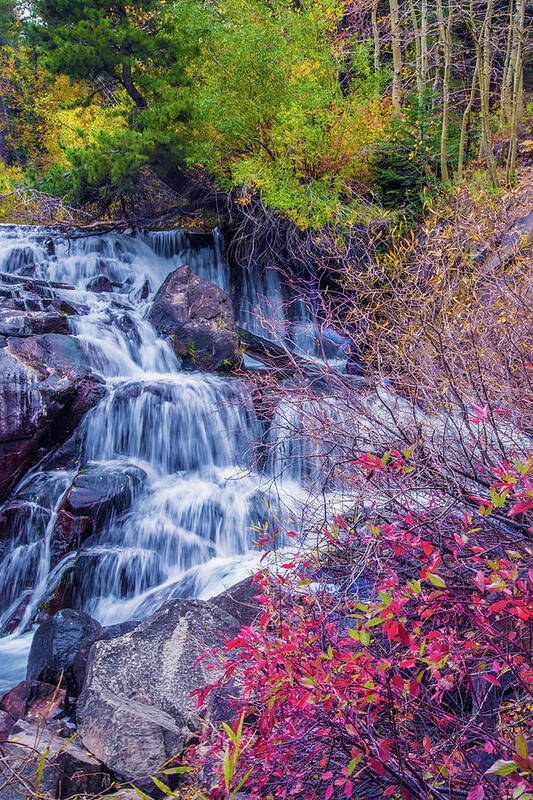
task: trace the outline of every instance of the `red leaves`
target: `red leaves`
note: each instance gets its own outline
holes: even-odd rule
[[[433,551],[434,551],[434,547],[429,542],[423,541],[421,544],[423,550],[426,556],[430,556]]]
[[[469,787],[468,800],[485,800],[484,788],[471,765],[472,739],[465,737],[464,717],[449,708],[451,689],[467,694],[474,679],[499,687],[502,674],[515,674],[523,687],[533,685],[524,623],[533,617],[533,571],[511,544],[497,548],[474,521],[475,511],[458,512],[453,523],[440,517],[438,531],[432,518],[406,510],[390,524],[368,525],[368,533],[357,532],[357,547],[370,545],[366,570],[374,581],[372,598],[363,600],[354,592],[311,591],[301,579],[321,562],[316,556],[291,554],[278,575],[268,575],[269,592],[261,597],[262,616],[227,643],[223,672],[227,680],[234,670],[243,688],[243,702],[250,711],[242,727],[245,746],[237,759],[235,777],[239,780],[251,770],[247,785],[251,797],[303,798],[352,798],[361,779],[382,797],[398,796],[410,800],[408,791],[393,768],[400,755],[408,760],[410,772],[429,784],[441,780],[441,766],[452,786]],[[328,556],[344,570],[356,532],[336,521],[336,537],[323,533]],[[476,748],[492,754],[495,759],[508,757],[505,741],[492,730],[491,741],[477,740]],[[228,742],[222,738],[211,745],[222,760]],[[208,687],[197,693],[200,705],[210,691]],[[509,777],[501,775],[501,791],[507,791]],[[459,559],[454,562],[450,555],[460,542]],[[445,586],[430,582],[429,575],[440,577]],[[528,500],[513,492],[513,502]],[[255,582],[268,580],[263,570]]]
[[[518,501],[513,505],[507,515],[511,517],[525,512],[533,508],[533,499],[527,498],[529,499],[523,499]]]
[[[383,776],[385,773],[385,769],[383,763],[379,760],[373,757],[369,759],[370,766],[374,772],[380,776]]]

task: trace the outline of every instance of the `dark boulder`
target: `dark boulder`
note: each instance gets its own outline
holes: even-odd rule
[[[0,708],[6,712],[14,719],[24,718],[29,720],[42,721],[62,715],[65,710],[65,703],[66,691],[51,684],[34,680],[24,680],[9,691],[0,699]]]
[[[73,336],[52,333],[33,336],[29,338],[9,338],[8,347],[10,351],[17,359],[38,372],[43,380],[53,373],[65,379],[73,379],[87,376],[89,372],[86,355],[81,346],[79,339]]]
[[[69,695],[76,696],[76,683],[73,676],[73,665],[81,643],[87,636],[97,634],[101,629],[100,624],[94,619],[84,612],[78,612],[71,609],[63,609],[40,624],[34,636],[28,660],[27,679],[44,681],[58,686],[63,672],[62,687],[67,689]]]
[[[54,525],[51,538],[51,565],[54,566],[71,550],[77,550],[81,545],[90,535],[92,531],[92,519],[88,516],[78,516],[70,513],[63,508],[58,511]]]
[[[89,465],[80,470],[66,494],[64,501],[64,507],[68,514],[80,518],[87,518],[92,521],[93,527],[99,525],[113,513],[119,514],[129,507],[134,497],[146,479],[146,473],[139,467],[129,464],[121,465],[116,466]],[[88,524],[84,529],[85,537],[89,535]]]
[[[77,727],[84,745],[112,770],[127,780],[149,774],[167,759],[180,752],[184,742],[200,727],[202,717],[208,717],[215,722],[231,719],[234,713],[231,701],[225,693],[212,692],[199,714],[192,691],[217,680],[219,674],[216,669],[206,670],[209,659],[197,661],[199,657],[208,654],[210,649],[223,646],[225,637],[234,637],[240,629],[239,622],[211,603],[194,599],[169,601],[158,611],[127,634],[109,641],[99,641],[91,648],[86,681],[77,705]]]
[[[112,292],[113,288],[112,284],[108,277],[104,275],[98,275],[89,281],[87,285],[87,290],[96,293],[103,293]]]
[[[0,334],[7,337],[26,337],[38,334],[54,333],[63,334],[69,334],[69,329],[68,318],[59,312],[25,311],[18,309],[11,309],[3,307],[0,311]]]
[[[160,335],[169,337],[175,352],[182,359],[184,366],[209,370],[226,369],[232,368],[240,362],[239,349],[239,339],[236,329],[231,298],[217,286],[193,274],[188,266],[183,266],[168,275],[155,297],[148,319]]]
[[[99,379],[87,374],[87,365],[78,341],[73,337],[55,334],[26,338],[10,337],[5,348],[0,349],[0,502],[9,490],[44,453],[60,445],[72,434],[84,415],[104,394],[104,385]]]

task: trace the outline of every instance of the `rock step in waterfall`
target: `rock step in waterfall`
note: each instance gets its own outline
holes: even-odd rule
[[[220,234],[192,234],[182,231],[154,232],[136,237],[116,234],[70,238],[54,229],[0,225],[0,498],[5,501],[0,511],[0,630],[9,635],[0,640],[0,671],[7,686],[20,679],[31,638],[31,624],[66,606],[85,611],[106,625],[147,617],[171,598],[213,596],[251,572],[259,554],[253,547],[253,526],[263,526],[273,516],[297,517],[301,489],[295,481],[297,470],[274,489],[270,470],[257,471],[252,459],[254,444],[265,435],[264,422],[257,419],[246,381],[183,368],[229,368],[239,356],[235,325],[267,338],[295,330],[297,340],[303,327],[313,328],[300,302],[286,312],[288,292],[275,269],[263,274],[257,266],[242,273],[236,308],[229,301],[230,277]]]

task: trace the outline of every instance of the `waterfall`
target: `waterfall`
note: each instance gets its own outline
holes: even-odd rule
[[[185,262],[198,274],[229,292],[230,278],[220,234],[195,234],[184,231],[152,232],[137,237],[114,234],[69,238],[54,229],[0,225],[0,272],[54,283],[54,293],[81,312],[68,317],[71,335],[77,338],[90,369],[105,382],[105,396],[84,418],[63,461],[60,452],[26,475],[8,500],[25,511],[12,525],[9,540],[1,542],[0,581],[0,627],[16,631],[0,641],[0,663],[24,663],[23,654],[29,645],[28,628],[61,580],[68,588],[70,605],[87,611],[106,624],[147,616],[170,597],[196,596],[208,598],[250,573],[260,554],[253,546],[254,530],[289,508],[294,520],[299,489],[289,481],[274,490],[270,475],[254,468],[253,447],[264,432],[256,417],[248,385],[243,380],[183,371],[170,346],[145,319],[155,293],[168,273]],[[54,534],[67,492],[81,480],[83,492],[98,486],[119,487],[120,497],[128,497],[124,508],[102,508],[96,528],[79,546],[57,562],[54,558]],[[291,322],[285,315],[284,288],[275,270],[265,277],[257,268],[243,275],[241,303],[236,315],[243,326],[257,331],[263,315],[276,333],[288,331]],[[91,292],[91,281],[100,276],[107,278],[106,291]],[[5,680],[13,683],[13,669]],[[76,459],[67,455],[74,446]]]

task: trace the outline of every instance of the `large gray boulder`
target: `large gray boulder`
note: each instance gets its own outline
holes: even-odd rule
[[[61,444],[70,436],[85,414],[103,395],[105,390],[101,381],[89,374],[79,343],[74,337],[58,334],[46,334],[27,338],[15,337],[7,338],[7,346],[0,348],[0,501],[4,499],[10,490],[44,452]]]
[[[191,696],[192,691],[217,681],[220,675],[217,669],[206,669],[211,659],[196,660],[201,656],[209,655],[210,649],[224,647],[225,636],[232,638],[239,632],[240,626],[234,618],[211,603],[195,599],[169,601],[158,611],[127,634],[109,641],[98,641],[91,649],[85,685],[77,705],[77,728],[85,747],[114,772],[128,780],[148,775],[170,758],[180,753],[186,740],[199,729],[206,716],[215,721],[231,719],[233,712],[232,701],[220,690],[212,693],[199,713],[196,698]]]
[[[168,275],[156,295],[148,318],[159,334],[169,338],[176,353],[182,360],[185,367],[199,368],[207,370],[231,370],[239,361],[239,338],[236,331],[233,307],[230,297],[217,286],[197,276],[187,266],[183,266]]]

